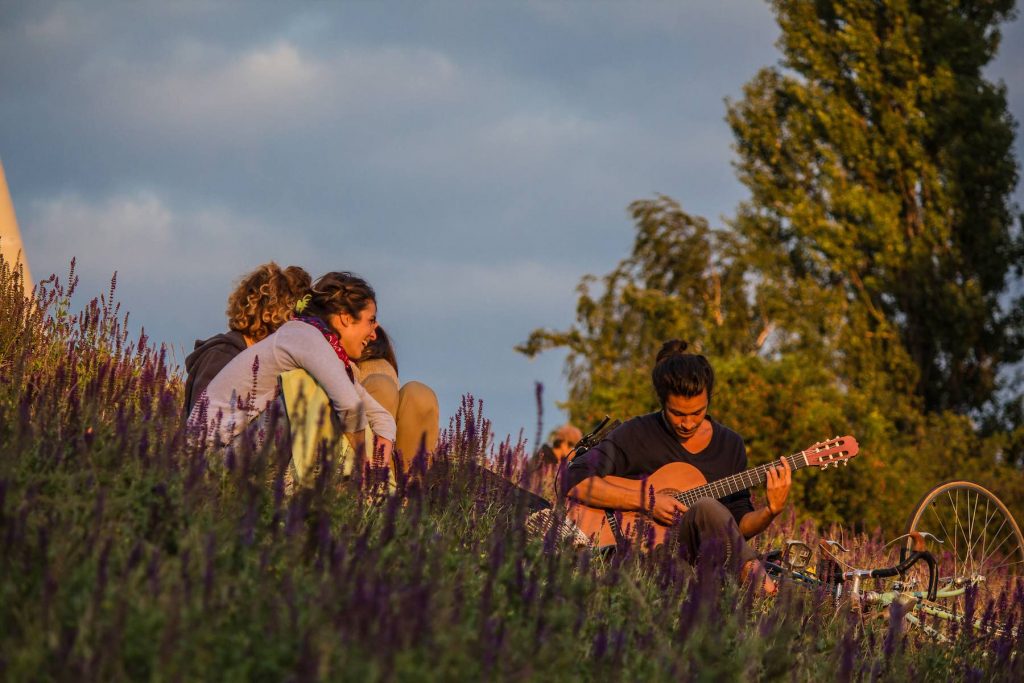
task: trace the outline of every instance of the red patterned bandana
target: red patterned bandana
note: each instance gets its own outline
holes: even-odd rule
[[[355,383],[355,379],[351,364],[351,360],[341,344],[339,335],[329,328],[323,321],[318,318],[310,316],[295,316],[293,319],[313,326],[319,330],[343,363],[347,374],[352,382]]]

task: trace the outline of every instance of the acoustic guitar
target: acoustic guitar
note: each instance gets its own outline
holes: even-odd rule
[[[778,460],[708,483],[697,467],[681,462],[668,463],[646,478],[645,499],[649,497],[652,488],[657,493],[667,493],[689,507],[699,500],[705,498],[721,499],[739,491],[761,485],[766,481],[768,468],[778,464]],[[658,522],[644,512],[615,511],[591,507],[569,499],[565,521],[570,522],[597,547],[616,545],[617,538],[636,540],[646,537],[656,545],[663,543],[670,527]],[[809,466],[825,469],[832,466],[844,465],[859,453],[859,445],[853,436],[842,436],[821,442],[786,458],[794,471]]]

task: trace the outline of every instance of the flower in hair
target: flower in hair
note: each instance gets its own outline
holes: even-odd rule
[[[296,303],[294,308],[295,312],[300,314],[304,312],[310,302],[312,297],[311,294],[307,294],[299,299]]]

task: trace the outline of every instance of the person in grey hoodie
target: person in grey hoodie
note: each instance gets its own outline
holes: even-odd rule
[[[229,331],[203,340],[196,340],[194,350],[186,359],[185,416],[189,415],[199,397],[218,373],[235,357],[247,348],[262,340],[292,317],[296,302],[308,292],[311,286],[311,278],[305,270],[297,266],[281,267],[271,260],[243,276],[228,300],[227,313]]]

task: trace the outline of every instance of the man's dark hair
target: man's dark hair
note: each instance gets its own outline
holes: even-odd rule
[[[714,372],[710,364],[704,356],[699,354],[685,353],[689,345],[685,341],[674,339],[664,343],[656,358],[656,363],[652,372],[652,380],[660,402],[664,407],[669,396],[674,395],[685,397],[694,397],[706,389],[709,403],[713,394],[714,380]]]

